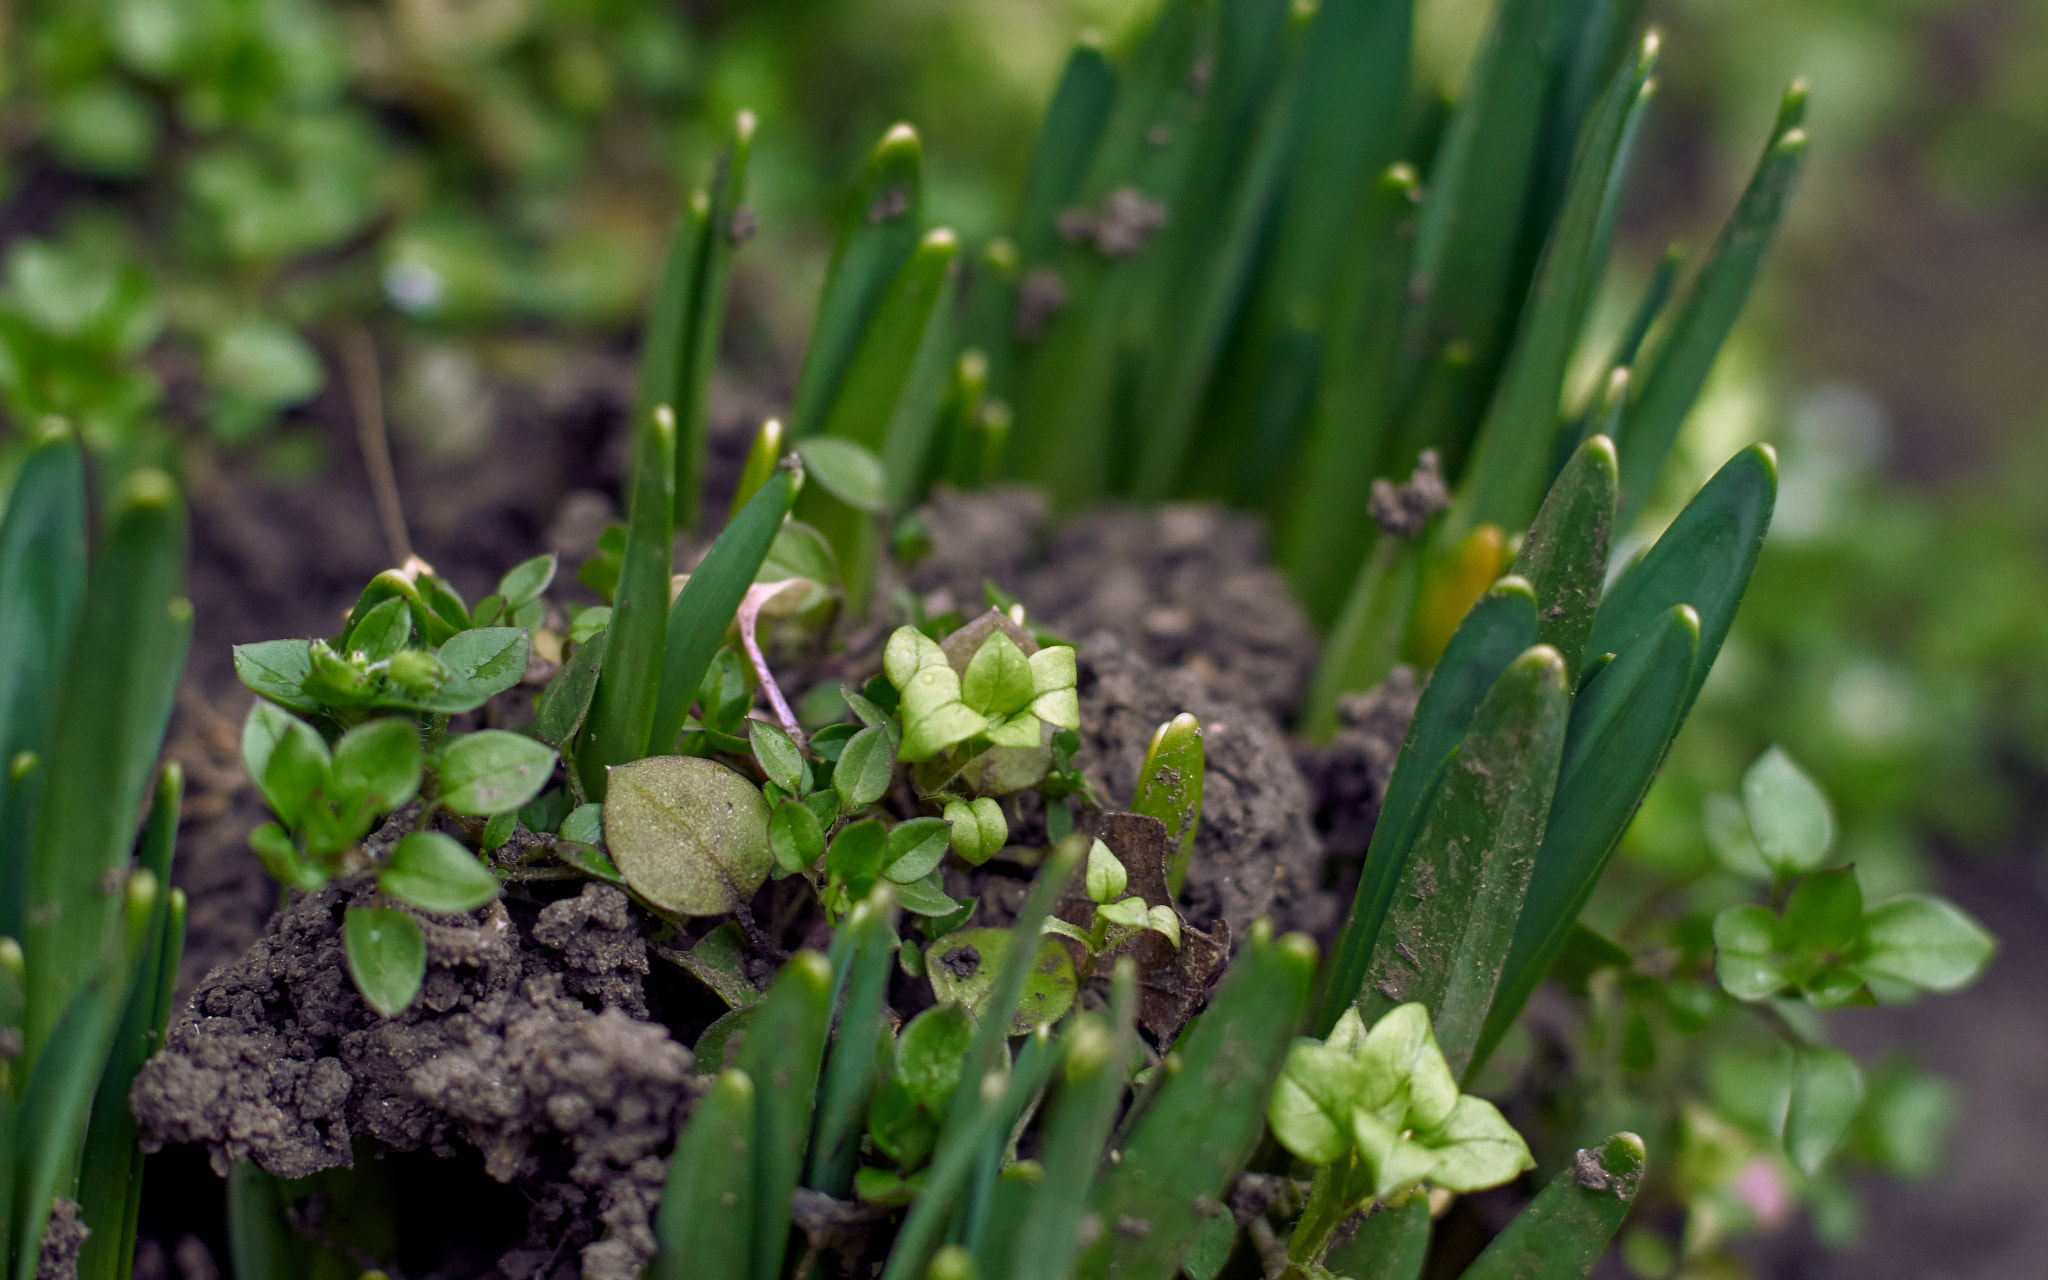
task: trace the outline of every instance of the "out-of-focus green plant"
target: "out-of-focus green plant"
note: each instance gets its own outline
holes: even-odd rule
[[[60,425],[45,425],[27,457],[0,525],[0,843],[0,1174],[0,1256],[10,1277],[35,1277],[53,1216],[67,1219],[64,1248],[77,1248],[76,1219],[88,1226],[77,1274],[97,1280],[122,1280],[129,1272],[136,1233],[141,1156],[127,1098],[137,1070],[164,1034],[183,936],[184,898],[168,884],[183,780],[176,765],[155,768],[190,633],[191,607],[182,596],[186,558],[184,509],[176,487],[160,470],[133,470],[105,500],[105,518],[88,566],[85,465],[76,437]]]

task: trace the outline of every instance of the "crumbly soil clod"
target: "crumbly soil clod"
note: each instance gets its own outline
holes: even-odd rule
[[[339,928],[349,895],[336,887],[293,901],[245,957],[210,974],[138,1080],[131,1099],[148,1149],[192,1141],[209,1147],[217,1172],[244,1158],[283,1178],[352,1164],[352,1140],[365,1137],[388,1149],[453,1155],[457,1142],[478,1149],[491,1178],[517,1185],[531,1200],[527,1240],[498,1261],[498,1273],[509,1279],[636,1276],[653,1252],[652,1218],[672,1141],[690,1097],[691,1054],[659,1024],[643,1021],[646,956],[624,895],[607,885],[587,885],[579,897],[548,905],[525,936],[497,903],[470,926],[428,928],[429,973],[418,1000],[399,1018],[382,1019],[367,1008],[348,977]]]

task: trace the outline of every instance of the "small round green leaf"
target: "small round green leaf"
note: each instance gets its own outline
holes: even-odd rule
[[[1007,822],[998,803],[993,798],[983,797],[971,801],[951,800],[945,806],[944,817],[950,828],[953,848],[965,861],[978,866],[1000,851],[1006,845],[1008,833]]]
[[[927,974],[940,1001],[959,1001],[980,1016],[993,991],[1012,944],[1013,934],[1006,929],[971,929],[950,934],[933,942],[925,954]],[[1011,1019],[1011,1034],[1025,1035],[1042,1023],[1054,1023],[1072,1007],[1078,983],[1065,945],[1053,937],[1041,937],[1023,992]]]
[[[561,839],[585,845],[597,845],[603,841],[603,804],[591,803],[578,806],[564,818],[557,832]]]
[[[1853,1058],[1839,1050],[1822,1046],[1807,1046],[1800,1049],[1795,1062],[1784,1136],[1786,1153],[1807,1176],[1815,1176],[1847,1134],[1864,1097],[1862,1074]]]
[[[1753,904],[1727,908],[1717,915],[1713,929],[1716,948],[1716,976],[1728,993],[1748,1002],[1765,999],[1783,987],[1787,980],[1777,948],[1778,919],[1767,909]]]
[[[346,957],[351,976],[367,1003],[384,1017],[396,1016],[410,1006],[423,980],[426,960],[424,940],[417,923],[407,913],[397,909],[351,907],[346,912],[343,929]]]
[[[819,484],[824,490],[848,505],[866,513],[883,513],[888,507],[886,478],[882,462],[876,455],[853,441],[833,436],[818,436],[803,441],[796,446],[804,465],[806,478]]]
[[[456,812],[484,817],[519,808],[533,798],[551,777],[556,751],[536,739],[501,730],[484,730],[454,738],[442,749],[437,760],[443,804]]]
[[[611,768],[602,820],[610,856],[629,886],[658,908],[675,914],[699,916],[729,913],[750,897],[765,880],[774,861],[770,841],[771,810],[758,789],[742,775],[715,762],[695,757],[657,756]]]
[[[424,763],[416,725],[409,719],[393,717],[370,721],[347,731],[335,745],[331,773],[331,798],[345,807],[368,800],[379,812],[388,812],[410,801],[419,788]]]
[[[1028,706],[1033,695],[1031,666],[1025,654],[1005,631],[992,630],[969,661],[961,682],[961,700],[973,710],[987,716],[1010,716]]]
[[[890,830],[886,842],[884,876],[901,886],[921,881],[937,868],[948,846],[950,828],[943,818],[924,817],[904,821]]]
[[[1086,860],[1085,886],[1088,897],[1098,904],[1110,904],[1123,895],[1128,879],[1126,868],[1103,841],[1097,839],[1092,841]],[[1124,920],[1119,923],[1138,925],[1141,921]],[[1142,911],[1143,904],[1141,899],[1139,906]]]
[[[871,726],[863,729],[847,742],[835,767],[832,782],[846,812],[857,813],[881,798],[888,788],[894,765],[894,754],[885,726]]]
[[[1996,939],[1980,924],[1952,902],[1930,895],[1910,895],[1878,906],[1866,915],[1864,925],[1867,953],[1859,966],[1864,971],[1942,993],[1957,990],[1974,980],[1996,949]]]
[[[453,913],[471,910],[497,897],[500,881],[478,859],[453,838],[438,832],[413,832],[398,842],[386,867],[378,874],[379,887],[389,894],[424,910],[437,913]]]
[[[1772,746],[1749,770],[1743,781],[1744,803],[1759,854],[1780,875],[1811,870],[1822,865],[1834,841],[1833,819],[1828,802],[1818,787],[1780,747]]]
[[[886,854],[887,834],[880,821],[872,818],[850,824],[834,837],[826,854],[826,870],[846,885],[854,898],[864,898],[881,874]]]
[[[557,559],[556,554],[548,553],[521,563],[506,573],[500,581],[497,594],[503,598],[506,611],[509,613],[534,600],[550,585],[556,573]]]
[[[824,851],[824,835],[823,828],[814,812],[801,802],[786,799],[774,808],[770,828],[770,841],[777,868],[783,875],[800,874],[815,864]]]
[[[950,898],[944,890],[939,873],[935,870],[923,879],[897,884],[895,892],[898,903],[909,913],[932,918],[941,918],[953,914],[963,904]]]
[[[783,730],[762,720],[750,720],[748,724],[749,741],[756,759],[767,778],[787,792],[797,794],[803,790],[805,764],[802,752]]]

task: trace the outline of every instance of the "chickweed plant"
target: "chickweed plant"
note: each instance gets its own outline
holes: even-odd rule
[[[1537,1165],[1525,1138],[1476,1090],[1545,976],[1656,1002],[1680,1033],[1752,1015],[1790,1064],[1771,1140],[1800,1177],[1817,1179],[1857,1122],[1865,1083],[1812,1011],[1957,988],[1985,964],[1991,939],[1953,905],[1919,896],[1866,907],[1852,870],[1831,865],[1827,802],[1782,752],[1759,761],[1723,835],[1752,849],[1771,892],[1652,952],[1625,948],[1578,921],[1726,638],[1772,516],[1777,469],[1766,446],[1737,452],[1635,561],[1611,566],[1756,275],[1805,151],[1803,90],[1788,91],[1739,206],[1685,290],[1667,263],[1583,404],[1567,394],[1660,53],[1633,5],[1504,0],[1460,101],[1441,113],[1411,100],[1407,0],[1171,0],[1130,50],[1077,49],[1052,100],[1013,237],[971,248],[923,220],[919,137],[898,125],[877,143],[848,206],[787,420],[763,425],[724,528],[685,577],[671,548],[705,520],[706,404],[756,125],[747,113],[676,234],[645,330],[625,518],[577,574],[607,605],[551,600],[552,557],[519,564],[475,607],[420,562],[377,576],[333,639],[243,645],[236,666],[256,693],[243,751],[276,819],[253,838],[268,868],[294,890],[375,879],[377,904],[348,910],[348,965],[366,1002],[388,1016],[411,1006],[426,969],[420,921],[558,879],[619,884],[662,925],[654,943],[729,1006],[694,1047],[703,1085],[671,1159],[654,1274],[720,1280],[816,1274],[997,1278],[1417,1276],[1445,1199],[1512,1181]],[[1387,788],[1353,905],[1326,956],[1303,934],[1199,932],[1176,905],[1202,811],[1201,727],[1186,715],[1158,728],[1131,813],[1111,813],[1078,772],[1077,654],[996,591],[980,617],[925,617],[910,598],[879,599],[885,557],[915,552],[918,499],[939,481],[971,488],[1005,477],[1042,486],[1067,508],[1104,498],[1218,497],[1268,514],[1284,571],[1329,639],[1298,731],[1327,737],[1340,695],[1373,687],[1402,661],[1430,672]],[[1586,1275],[1646,1182],[1646,1143],[1626,1130],[1549,1160],[1550,1179],[1465,1276]],[[747,957],[776,956],[748,905],[771,878],[806,881],[832,931],[828,951],[798,951],[765,983]],[[864,683],[784,691],[764,640],[824,644],[882,617]],[[1036,870],[1014,921],[994,928],[945,891],[946,862]],[[1058,814],[1043,848],[1011,843],[1016,796],[1034,791]],[[889,1005],[892,970],[927,979],[938,1002],[906,1019]],[[792,1228],[793,1205],[840,1205],[833,1246]],[[1680,1244],[1697,1257],[1721,1238],[1703,1227]]]

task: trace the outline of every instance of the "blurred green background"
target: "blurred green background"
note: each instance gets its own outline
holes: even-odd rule
[[[875,136],[899,118],[925,135],[929,216],[974,243],[1005,229],[1042,109],[1074,38],[1091,30],[1113,48],[1153,7],[1143,0],[0,0],[0,414],[15,427],[54,413],[75,421],[109,470],[189,451],[229,457],[281,481],[317,474],[344,433],[332,429],[345,335],[367,323],[384,351],[400,450],[457,458],[489,441],[488,388],[537,385],[577,351],[625,353],[683,189],[702,179],[735,109],[760,115],[750,194],[760,233],[739,256],[722,376],[770,403],[787,395],[845,188]],[[1638,875],[1706,886],[1730,877],[1703,816],[1769,743],[1783,743],[1835,800],[1845,848],[1874,896],[1932,883],[1945,856],[2029,867],[2017,884],[2048,884],[2041,842],[2048,799],[2048,256],[2048,0],[1652,0],[1649,17],[1667,33],[1663,91],[1638,162],[1593,350],[1674,237],[1701,236],[1728,208],[1786,80],[1811,82],[1812,164],[1789,222],[1665,479],[1668,506],[1750,439],[1780,445],[1784,486],[1775,528],[1734,636],[1626,848]],[[1426,84],[1453,93],[1491,6],[1487,0],[1424,0],[1416,37]],[[14,466],[13,427],[0,432],[0,487]]]

